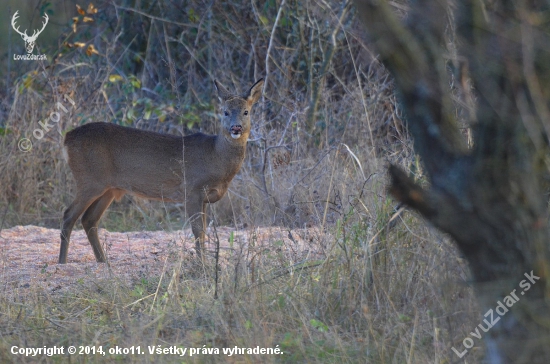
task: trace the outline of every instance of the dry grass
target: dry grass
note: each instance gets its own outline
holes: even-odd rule
[[[392,83],[383,67],[372,58],[352,8],[344,12],[338,3],[312,2],[286,3],[275,25],[281,3],[234,2],[222,4],[196,1],[183,8],[163,1],[148,8],[116,9],[108,2],[94,4],[100,9],[93,24],[79,25],[76,34],[67,33],[67,41],[92,43],[100,54],[88,57],[82,48],[61,48],[48,54],[64,53],[52,66],[21,74],[7,96],[4,128],[9,131],[0,138],[0,221],[4,227],[27,224],[58,228],[63,209],[71,202],[75,184],[60,153],[63,133],[84,122],[104,120],[177,134],[200,130],[214,134],[217,126],[213,78],[242,91],[269,69],[265,97],[254,110],[252,135],[245,163],[224,199],[210,208],[217,225],[228,225],[249,233],[259,226],[282,226],[286,229],[316,227],[322,232],[310,239],[321,255],[296,259],[281,242],[263,239],[247,253],[223,252],[218,299],[214,299],[214,260],[199,268],[189,259],[176,260],[161,274],[144,277],[129,283],[114,276],[92,284],[85,281],[71,292],[50,292],[38,286],[12,287],[0,299],[0,361],[35,362],[10,354],[10,346],[101,345],[105,348],[158,345],[203,348],[280,346],[283,356],[197,356],[181,358],[171,356],[123,355],[115,358],[125,362],[250,362],[449,363],[458,360],[450,348],[457,347],[479,320],[467,282],[467,270],[450,242],[406,210],[396,214],[395,203],[387,196],[385,168],[388,161],[401,164],[422,178],[396,104]],[[182,229],[188,225],[182,206],[148,202],[127,197],[120,203],[112,205],[101,226],[114,231]],[[53,111],[59,111],[58,101],[69,111],[38,141],[32,133]],[[25,153],[17,149],[20,138],[30,138],[33,150]],[[71,361],[94,362],[106,359],[87,355],[71,357]],[[40,358],[46,362],[63,362],[67,357]],[[476,361],[480,354],[474,349],[467,360]],[[62,96],[69,95],[75,107]]]
[[[431,362],[452,362],[454,358],[450,348],[475,325],[468,313],[473,311],[471,292],[464,284],[466,273],[449,242],[421,227],[414,217],[405,212],[398,217],[396,226],[382,226],[376,231],[367,221],[359,222],[343,221],[326,232],[308,233],[292,230],[293,239],[303,241],[301,249],[289,238],[283,239],[245,228],[247,244],[243,245],[236,234],[229,244],[234,248],[223,250],[219,268],[218,299],[214,299],[215,283],[214,259],[199,267],[190,255],[177,250],[154,262],[144,271],[121,272],[117,269],[98,277],[94,263],[71,263],[89,266],[90,274],[76,276],[76,282],[63,287],[52,287],[45,283],[60,274],[55,266],[44,267],[34,280],[4,279],[4,294],[0,301],[2,333],[3,361],[25,361],[8,353],[12,346],[77,346],[96,345],[105,348],[141,346],[143,350],[150,345],[202,348],[254,347],[279,348],[285,353],[279,356],[207,355],[186,356],[184,362],[319,362],[373,363],[400,362],[422,363]],[[155,357],[148,355],[118,355],[124,362],[182,362],[181,358],[169,356]],[[78,362],[107,360],[98,355],[72,357]],[[116,264],[121,257],[114,255],[111,264]],[[3,266],[7,268],[10,262],[4,260]]]

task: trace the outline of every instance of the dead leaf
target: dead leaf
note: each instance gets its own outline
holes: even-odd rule
[[[89,57],[90,56],[93,54],[99,54],[99,53],[91,43],[87,48],[86,53]]]
[[[87,11],[88,14],[96,14],[98,11],[97,7],[96,9],[95,7],[91,2],[88,6]]]
[[[85,11],[77,4],[76,3],[77,11],[80,15],[85,15]]]
[[[72,25],[73,33],[76,33],[77,25],[79,18],[77,17],[73,17],[73,23]]]

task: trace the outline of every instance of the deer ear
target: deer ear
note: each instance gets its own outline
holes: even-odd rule
[[[214,82],[217,90],[220,101],[223,101],[229,98],[231,95],[227,89],[216,80]]]
[[[263,84],[264,84],[264,80],[263,78],[259,80],[253,85],[245,96],[245,99],[251,104],[252,104],[256,103],[262,94]]]

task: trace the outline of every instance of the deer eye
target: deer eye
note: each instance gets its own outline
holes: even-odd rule
[[[224,112],[225,116],[229,116],[229,112],[227,110],[225,111]]]
[[[245,116],[248,115],[248,110],[245,110],[244,113]]]

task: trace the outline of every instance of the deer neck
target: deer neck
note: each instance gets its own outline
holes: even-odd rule
[[[220,158],[224,160],[226,166],[230,169],[236,169],[235,174],[240,167],[245,157],[246,147],[247,142],[249,133],[244,133],[237,141],[221,133],[216,137],[215,147],[216,153]]]

